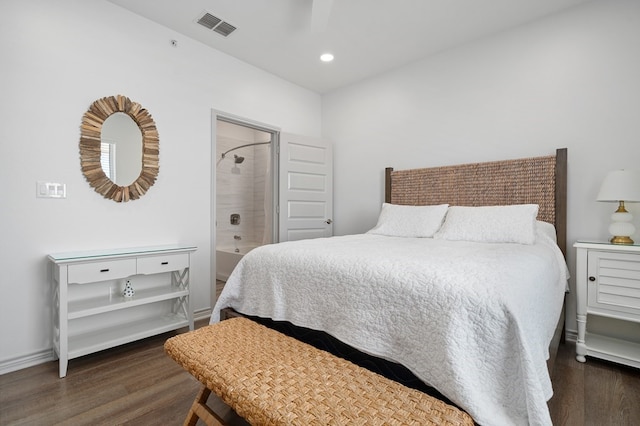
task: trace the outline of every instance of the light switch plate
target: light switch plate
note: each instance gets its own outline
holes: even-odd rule
[[[36,198],[66,198],[66,184],[62,183],[58,183],[41,181],[37,181],[36,190]]]

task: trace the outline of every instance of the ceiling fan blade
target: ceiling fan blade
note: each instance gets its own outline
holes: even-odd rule
[[[311,23],[311,32],[324,32],[326,29],[330,15],[333,3],[333,0],[312,0]]]

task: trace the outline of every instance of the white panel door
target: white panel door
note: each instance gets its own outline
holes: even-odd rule
[[[332,218],[333,214],[332,146],[328,141],[284,133],[280,133],[280,165],[279,242],[333,236]]]

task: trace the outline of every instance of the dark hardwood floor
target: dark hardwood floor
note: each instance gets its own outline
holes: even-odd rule
[[[640,370],[588,357],[586,364],[575,361],[575,344],[567,342],[561,345],[559,351],[553,375],[554,396],[549,403],[551,415],[554,425],[573,426],[583,425],[604,426],[625,425],[623,426],[640,425]]]
[[[163,341],[176,333],[168,333],[105,351],[71,360],[66,378],[58,379],[58,362],[50,362],[0,376],[0,425],[181,425],[201,384],[164,354]],[[573,344],[565,343],[560,346],[554,377],[555,396],[549,403],[554,425],[640,425],[640,370],[620,366],[592,359],[583,364],[575,361]],[[246,424],[219,401],[213,401],[213,409],[234,424]],[[206,321],[199,321],[196,326],[206,325]]]
[[[64,379],[59,379],[57,362],[50,362],[0,376],[0,425],[181,425],[195,396],[201,387],[200,383],[165,354],[163,348],[166,339],[186,329],[167,333],[69,361],[68,375]],[[213,409],[234,424],[247,424],[221,403],[211,398]],[[208,321],[197,321],[196,327],[206,325]]]

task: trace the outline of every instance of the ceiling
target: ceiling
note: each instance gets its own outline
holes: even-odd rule
[[[507,29],[591,0],[298,0],[108,0],[113,3],[189,37],[296,84],[322,94],[426,57],[435,53],[486,35]],[[236,27],[235,31],[225,37],[197,23],[205,11]],[[336,55],[332,63],[322,63],[318,57],[327,50]]]

